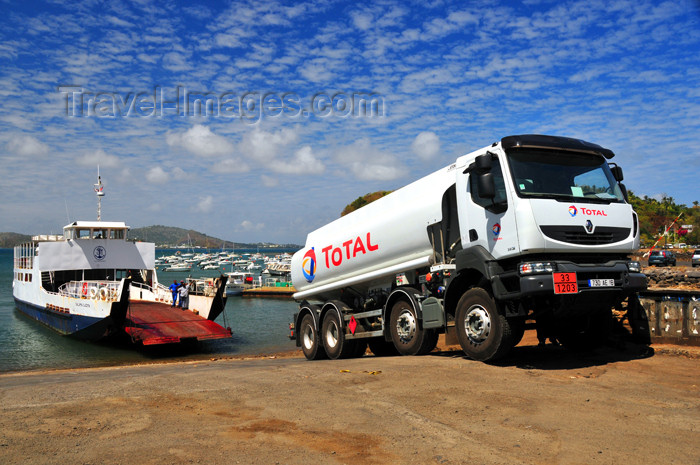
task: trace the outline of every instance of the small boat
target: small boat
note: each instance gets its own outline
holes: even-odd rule
[[[178,263],[170,265],[163,269],[163,271],[168,272],[182,272],[191,271],[192,267],[192,265],[187,263]]]
[[[227,296],[231,296],[242,295],[244,290],[252,288],[254,285],[254,278],[252,273],[235,271],[233,272],[224,273],[227,277],[226,292]]]

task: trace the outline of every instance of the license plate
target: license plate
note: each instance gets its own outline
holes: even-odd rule
[[[554,293],[557,294],[574,294],[578,292],[576,277],[576,272],[569,272],[567,273],[553,273]]]
[[[590,287],[614,287],[615,284],[614,279],[589,279],[588,282]]]

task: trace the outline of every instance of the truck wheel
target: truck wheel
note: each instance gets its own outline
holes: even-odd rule
[[[321,336],[322,342],[326,353],[330,359],[348,358],[354,355],[357,349],[357,344],[352,340],[345,340],[344,332],[337,313],[333,311],[328,311],[323,318]]]
[[[392,341],[385,341],[383,337],[378,337],[376,338],[370,338],[368,344],[369,348],[374,355],[378,357],[399,355]]]
[[[417,355],[424,355],[429,353],[433,351],[437,345],[439,334],[437,330],[431,329],[429,330],[424,330],[426,334],[423,344]]]
[[[436,333],[436,330],[425,330],[419,327],[418,320],[413,306],[409,303],[403,300],[399,300],[393,306],[390,315],[390,329],[392,340],[397,351],[402,355],[417,355],[429,352],[427,349],[433,341],[433,337],[432,333]]]
[[[319,335],[314,325],[313,315],[307,314],[302,319],[299,329],[299,333],[302,350],[305,356],[309,360],[317,360],[327,358],[327,355],[323,347],[319,338]]]
[[[455,322],[458,338],[461,346],[466,355],[475,360],[481,361],[496,360],[506,355],[512,347],[513,339],[509,322],[498,310],[497,304],[491,295],[485,290],[481,288],[472,288],[465,293],[458,302]]]

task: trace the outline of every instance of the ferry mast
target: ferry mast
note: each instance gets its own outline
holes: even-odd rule
[[[99,165],[98,167],[98,172],[97,183],[94,184],[94,190],[96,194],[98,203],[97,212],[97,221],[101,221],[101,200],[105,194],[103,190],[104,189],[99,172]]]

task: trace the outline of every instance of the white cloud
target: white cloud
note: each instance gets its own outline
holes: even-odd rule
[[[214,205],[214,201],[213,196],[209,195],[204,197],[200,197],[195,210],[202,213],[208,213],[213,209]]]
[[[440,141],[438,136],[434,132],[424,131],[417,135],[411,145],[411,149],[416,156],[422,160],[428,160],[436,156],[440,149]]]
[[[150,182],[156,184],[163,184],[169,181],[170,179],[169,175],[160,167],[154,167],[149,170],[146,175],[146,179]]]
[[[90,166],[97,167],[95,166],[106,167],[115,167],[119,165],[119,157],[105,153],[102,149],[98,149],[98,150],[91,152],[86,153],[76,159],[77,163],[83,166]]]
[[[325,165],[314,155],[310,146],[306,145],[297,150],[291,160],[287,161],[283,160],[277,161],[270,166],[273,171],[281,173],[294,174],[319,174],[325,171]]]
[[[265,226],[264,223],[254,223],[248,220],[243,220],[240,224],[238,231],[258,231],[263,230]]]
[[[32,136],[26,135],[18,135],[11,138],[6,145],[8,151],[17,155],[30,157],[43,156],[49,153],[49,146]]]
[[[274,132],[267,132],[256,128],[252,131],[247,133],[244,137],[239,147],[241,152],[247,157],[264,164],[270,163],[279,157],[285,149],[297,141],[297,134],[292,130],[288,129],[284,129]]]
[[[204,157],[211,157],[233,153],[233,145],[224,137],[215,134],[206,126],[196,124],[192,127],[183,133],[176,133],[168,132],[166,135],[166,141],[169,146],[179,146],[196,155]]]
[[[226,174],[235,173],[241,173],[250,171],[250,166],[246,163],[238,158],[227,158],[220,161],[213,165],[211,170],[216,173]]]
[[[399,178],[407,174],[407,170],[400,162],[398,158],[393,155],[383,152],[371,146],[370,142],[367,138],[363,138],[346,147],[339,150],[336,155],[336,159],[342,164],[347,166],[356,177],[361,180],[380,180],[384,181]]]

